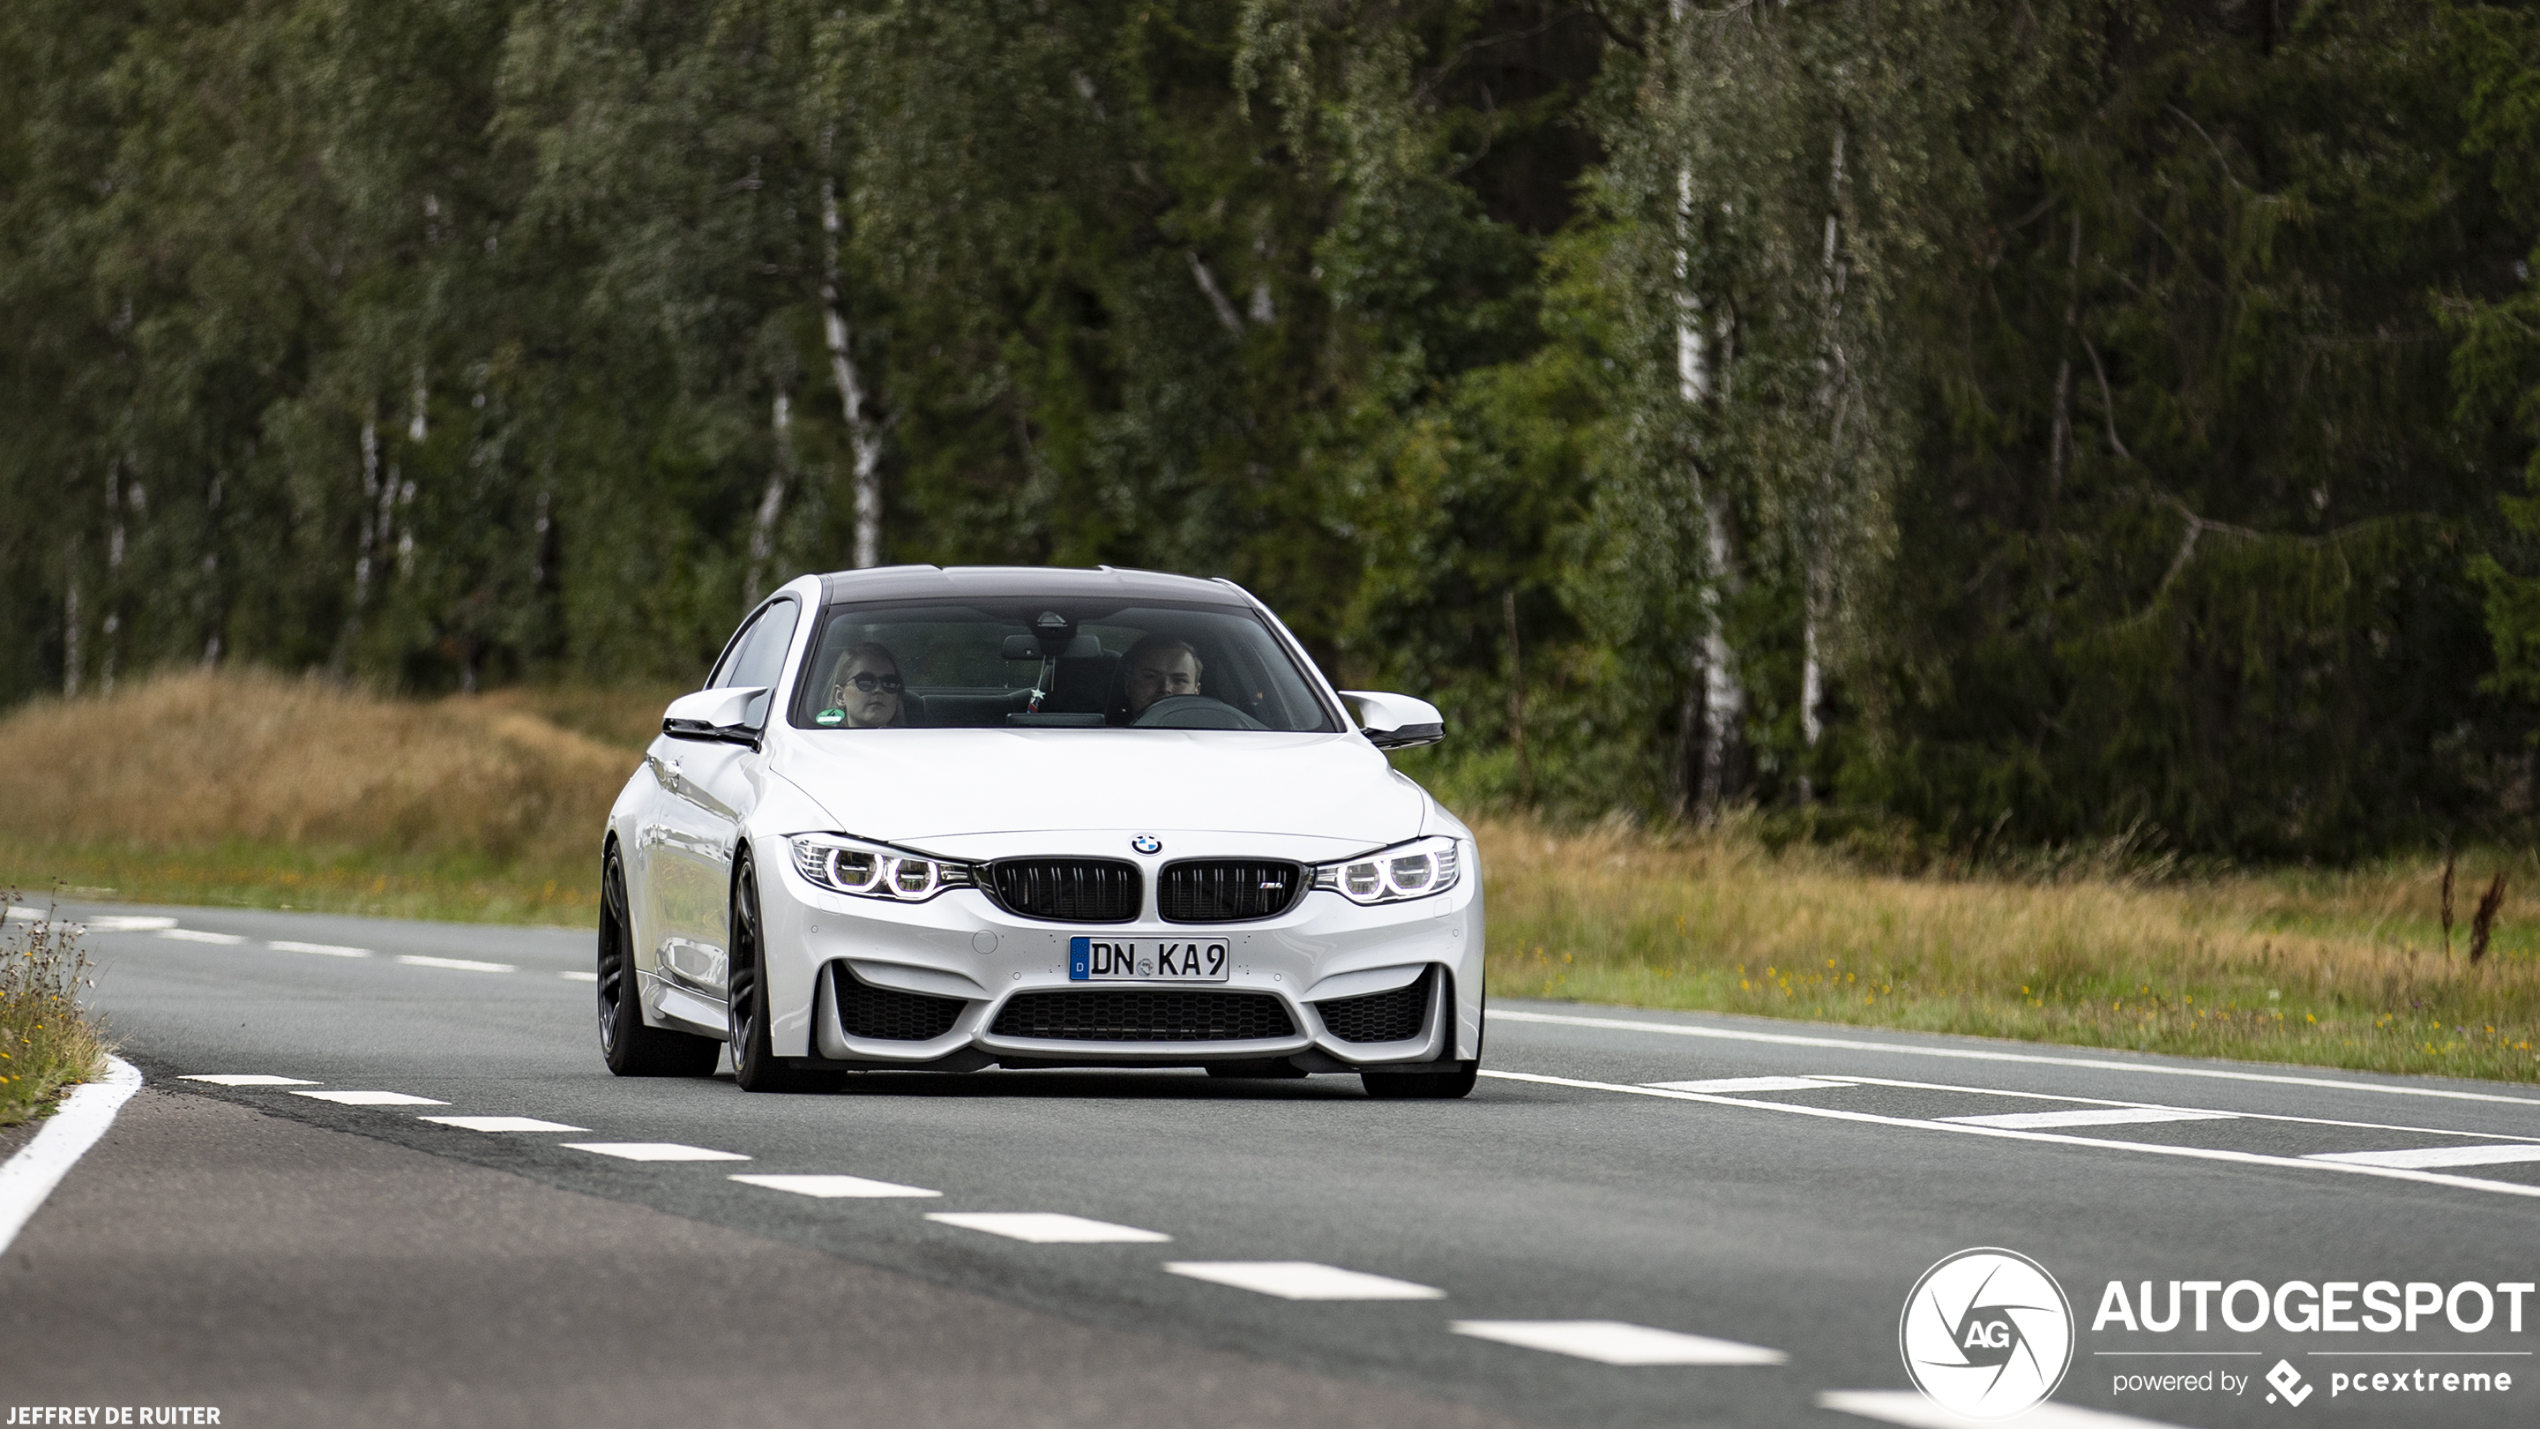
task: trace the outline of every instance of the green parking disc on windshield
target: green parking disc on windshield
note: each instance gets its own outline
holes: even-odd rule
[[[839,724],[845,719],[845,711],[841,708],[832,707],[819,711],[815,717],[817,723],[825,726]]]

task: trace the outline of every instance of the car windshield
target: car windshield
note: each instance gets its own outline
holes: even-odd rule
[[[825,610],[789,718],[805,729],[1046,727],[1331,732],[1342,728],[1262,618],[1247,609],[1154,603],[1120,606],[1071,601],[993,604],[941,601],[833,606]]]

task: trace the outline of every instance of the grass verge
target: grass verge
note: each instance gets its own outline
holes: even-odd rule
[[[0,1126],[16,1125],[46,1113],[62,1087],[103,1075],[106,1048],[77,998],[89,985],[87,963],[75,927],[42,918],[42,909],[27,909],[35,917],[18,917],[19,897],[14,891],[0,891],[0,902],[10,914],[0,928]]]
[[[2506,859],[2465,860],[2452,952],[2443,952],[2440,861],[2404,860],[2339,873],[2299,870],[2144,883],[2106,875],[2039,882],[1865,875],[1826,852],[1796,846],[1776,853],[1737,831],[1675,839],[1613,829],[1561,835],[1523,822],[1478,825],[1488,880],[1489,985],[1499,995],[1750,1014],[2211,1057],[2532,1082],[2540,1076],[2540,942],[2527,922],[2498,918],[2484,959],[2468,960],[2470,906]]]

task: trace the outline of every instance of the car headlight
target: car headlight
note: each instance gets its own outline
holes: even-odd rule
[[[949,888],[974,886],[969,865],[939,860],[893,848],[830,835],[801,835],[790,839],[794,867],[801,876],[818,887],[851,895],[908,902],[922,902]]]
[[[1450,836],[1430,836],[1351,860],[1317,867],[1311,888],[1338,892],[1356,904],[1371,905],[1409,900],[1444,892],[1456,885],[1460,872],[1460,844]]]

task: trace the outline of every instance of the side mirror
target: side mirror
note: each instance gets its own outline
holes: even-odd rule
[[[1360,691],[1339,691],[1344,699],[1355,703],[1363,734],[1380,749],[1390,750],[1438,743],[1445,737],[1442,712],[1428,702],[1400,694]]]
[[[752,705],[769,694],[767,687],[726,687],[695,692],[673,701],[666,709],[662,725],[663,734],[676,738],[756,744],[759,732],[746,723]]]

